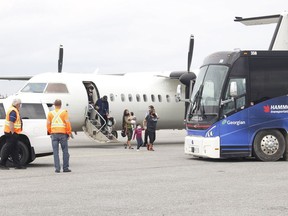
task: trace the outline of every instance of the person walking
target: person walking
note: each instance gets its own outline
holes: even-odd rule
[[[69,168],[69,158],[70,156],[68,150],[68,141],[69,137],[72,137],[71,130],[71,126],[67,110],[61,109],[62,103],[60,99],[56,99],[54,103],[55,110],[49,112],[47,118],[47,128],[48,134],[52,135],[51,136],[53,152],[55,172],[58,173],[60,172],[59,148],[60,143],[61,147],[63,153],[63,172],[72,172]]]
[[[125,150],[127,147],[127,145],[129,149],[133,149],[133,147],[131,145],[131,141],[133,133],[131,121],[131,118],[130,113],[128,109],[125,109],[123,113],[122,122],[122,128],[125,132],[127,136],[127,141],[125,145]]]
[[[154,151],[153,145],[156,138],[156,128],[158,120],[158,117],[156,113],[155,114],[155,109],[152,109],[149,114],[149,115],[146,116],[145,121],[147,129],[146,128],[148,135],[149,141],[147,146],[147,150],[152,151]]]
[[[6,166],[6,163],[9,156],[11,156],[15,167],[15,169],[26,169],[26,167],[20,164],[19,155],[19,146],[18,148],[19,135],[22,131],[22,127],[23,125],[21,117],[19,112],[21,104],[21,100],[17,98],[12,101],[12,105],[8,110],[6,114],[6,118],[4,127],[4,131],[6,139],[6,146],[4,146],[3,153],[0,163],[0,169],[4,169],[8,170],[10,168]]]
[[[102,119],[100,116],[101,127],[104,132],[105,132],[105,128],[107,121],[109,113],[109,104],[107,100],[107,96],[105,94],[103,97],[98,99],[96,102],[95,107],[98,112],[102,117]]]
[[[144,132],[144,142],[143,147],[146,147],[147,146],[148,134],[147,128],[144,127],[145,131]],[[154,109],[154,106],[153,105],[149,105],[148,110],[145,114],[144,118],[143,125],[146,125],[145,120],[146,118],[149,114],[152,109]]]
[[[144,129],[140,126],[142,125],[138,123],[135,129],[134,130],[133,140],[134,140],[136,136],[137,144],[137,151],[139,151],[141,146],[143,145],[142,132]]]

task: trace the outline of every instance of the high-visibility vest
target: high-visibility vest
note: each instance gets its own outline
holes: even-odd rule
[[[20,134],[22,131],[22,125],[20,116],[19,112],[17,108],[13,106],[11,106],[8,110],[6,116],[5,124],[4,128],[4,132],[9,133],[11,132],[10,127],[10,113],[13,111],[17,112],[16,113],[16,121],[14,123],[14,132],[18,134]]]
[[[48,114],[47,123],[47,127],[49,134],[54,133],[71,134],[71,125],[69,121],[68,116],[67,110],[57,109],[56,110],[50,111]]]

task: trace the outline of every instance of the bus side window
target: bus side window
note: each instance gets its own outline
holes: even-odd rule
[[[229,103],[225,104],[224,103],[223,112],[224,115],[231,112],[241,108],[245,106],[246,102],[246,79],[244,78],[233,78],[229,80],[229,84],[225,94],[225,100],[227,100],[233,98],[234,98],[234,101],[230,101]]]

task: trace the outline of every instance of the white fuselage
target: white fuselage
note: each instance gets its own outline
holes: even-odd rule
[[[73,131],[81,131],[86,119],[88,107],[88,103],[87,86],[94,85],[94,104],[98,98],[107,95],[109,104],[110,115],[114,117],[116,121],[115,129],[120,130],[122,126],[122,118],[124,109],[134,112],[138,123],[142,123],[150,105],[154,106],[159,117],[158,125],[157,129],[184,129],[184,103],[176,103],[175,98],[176,86],[181,83],[176,79],[172,79],[166,76],[149,73],[138,73],[119,75],[110,75],[66,73],[45,73],[37,75],[30,79],[27,83],[59,83],[67,85],[68,93],[64,93],[54,92],[47,92],[35,93],[19,91],[15,97],[30,96],[36,98],[40,98],[42,102],[51,106],[56,99],[62,99],[62,108],[68,110]]]

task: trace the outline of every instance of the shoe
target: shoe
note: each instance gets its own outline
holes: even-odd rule
[[[140,151],[140,149],[137,149],[137,151]]]
[[[134,149],[134,148],[130,146],[129,149]]]
[[[20,166],[16,166],[15,169],[26,169],[26,167],[24,166],[18,165]]]
[[[55,173],[60,173],[60,170],[55,170]]]
[[[70,169],[67,169],[63,170],[63,172],[71,172],[71,170]]]
[[[8,167],[4,165],[0,164],[0,169],[5,170],[9,170],[9,167]]]
[[[127,144],[124,144],[124,148],[127,149]]]

